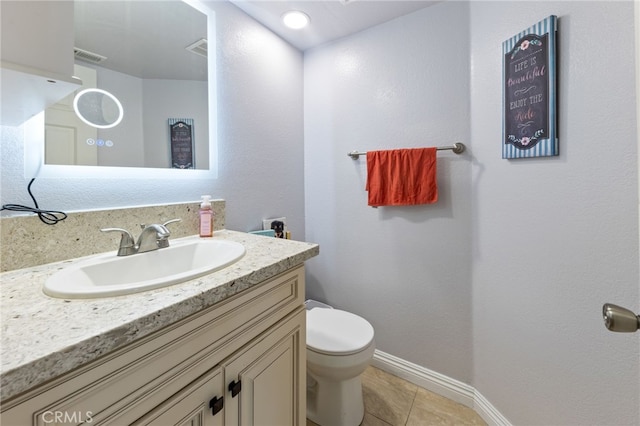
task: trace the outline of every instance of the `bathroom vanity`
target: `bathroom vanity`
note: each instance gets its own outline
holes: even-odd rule
[[[48,298],[41,290],[44,280],[68,262],[61,262],[2,274],[2,404],[0,421],[5,425],[81,424],[161,424],[250,425],[255,424],[305,425],[306,380],[304,285],[304,261],[318,254],[318,245],[257,236],[231,231],[217,231],[214,237],[240,242],[246,247],[246,255],[235,264],[207,276],[164,288],[130,295],[89,300],[69,300]]]

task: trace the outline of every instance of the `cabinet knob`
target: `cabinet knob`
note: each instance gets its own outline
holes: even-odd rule
[[[239,382],[233,381],[231,382],[228,387],[229,391],[231,392],[232,398],[237,396],[241,391],[241,380],[237,381]]]
[[[224,397],[215,397],[209,401],[209,406],[212,410],[212,415],[215,415],[214,416],[223,409],[224,405]]]

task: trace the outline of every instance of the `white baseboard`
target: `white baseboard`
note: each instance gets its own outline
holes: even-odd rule
[[[371,365],[435,393],[460,403],[475,410],[490,426],[512,426],[510,422],[487,400],[473,387],[457,380],[407,361],[381,351],[376,350]]]
[[[512,424],[481,394],[475,389],[475,400],[474,409],[489,425],[494,426],[512,426]]]

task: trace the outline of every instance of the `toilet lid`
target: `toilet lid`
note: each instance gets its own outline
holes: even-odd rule
[[[314,308],[307,311],[307,336],[306,343],[308,348],[317,352],[332,354],[340,354],[344,355],[357,352],[368,346],[372,341],[374,337],[374,329],[368,321],[354,314],[336,309]]]

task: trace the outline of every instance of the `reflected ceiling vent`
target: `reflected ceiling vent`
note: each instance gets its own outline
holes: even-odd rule
[[[85,50],[75,47],[74,48],[74,57],[79,60],[91,63],[97,64],[101,63],[107,59],[107,57]]]
[[[207,39],[201,39],[186,47],[185,49],[206,58],[208,55],[208,43]]]

